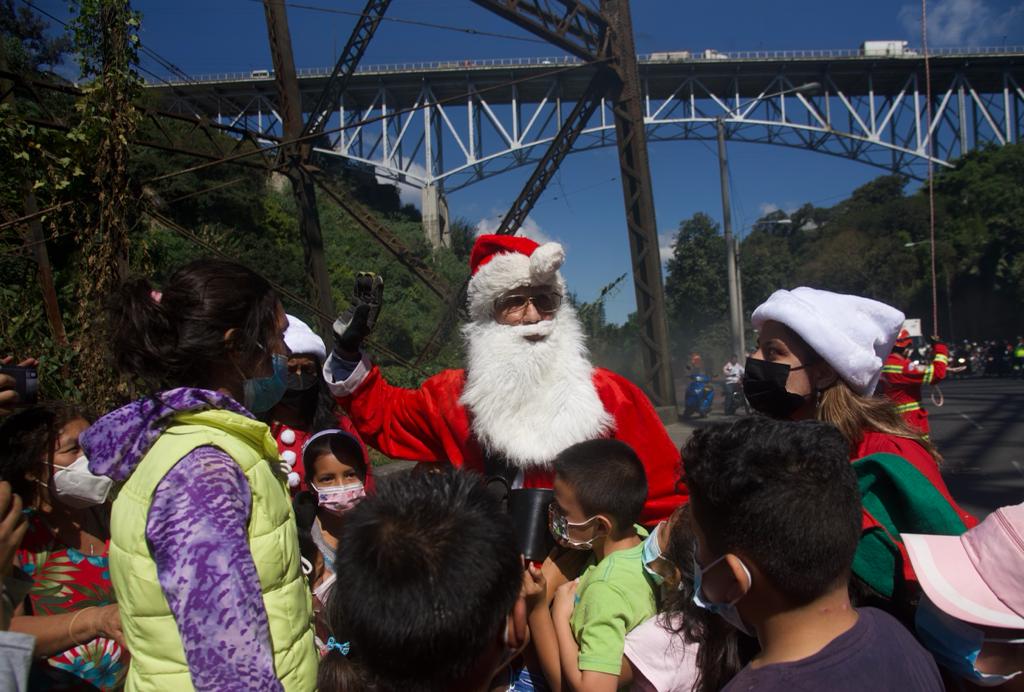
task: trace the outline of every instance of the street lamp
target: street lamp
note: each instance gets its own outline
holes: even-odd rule
[[[723,211],[723,233],[726,246],[728,291],[729,299],[730,324],[733,352],[740,356],[746,352],[745,338],[737,262],[738,248],[733,237],[731,219],[731,207],[728,183],[728,164],[725,145],[725,133],[724,120],[746,105],[764,99],[795,93],[804,93],[819,90],[821,85],[817,82],[809,82],[796,87],[757,97],[737,105],[727,111],[725,115],[715,116],[720,174],[720,180]]]

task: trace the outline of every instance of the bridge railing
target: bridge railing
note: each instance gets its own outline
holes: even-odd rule
[[[907,49],[902,54],[887,56],[865,56],[860,48],[848,49],[807,49],[785,50],[735,51],[722,52],[714,50],[661,52],[637,55],[640,63],[659,64],[683,62],[756,61],[840,59],[861,58],[877,59],[882,58],[919,58],[921,54],[914,49]],[[564,55],[549,57],[493,58],[412,62],[366,65],[358,67],[356,74],[371,74],[520,67],[562,66],[583,63],[579,58]],[[187,80],[169,78],[158,82],[146,80],[148,86],[185,86],[204,83],[243,82],[269,81],[273,79],[273,70],[254,70],[249,72],[228,72],[197,75]],[[1024,46],[996,46],[992,47],[946,48],[931,49],[930,55],[934,57],[1018,54],[1024,53]],[[333,69],[329,67],[299,68],[296,75],[301,78],[321,78],[329,76]]]

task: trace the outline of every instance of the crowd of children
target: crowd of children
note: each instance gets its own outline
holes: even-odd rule
[[[112,355],[121,370],[152,393],[98,418],[67,404],[46,403],[5,415],[0,430],[0,688],[11,689],[486,691],[922,690],[1024,687],[1024,505],[1002,508],[980,523],[956,504],[940,476],[938,450],[873,391],[904,316],[880,302],[805,288],[778,292],[752,313],[760,341],[739,382],[755,414],[697,429],[680,453],[665,449],[665,434],[645,397],[615,375],[586,366],[571,309],[562,302],[561,249],[498,238],[474,255],[470,336],[527,358],[522,369],[478,362],[478,371],[446,371],[417,391],[392,387],[358,350],[379,312],[382,282],[363,276],[364,292],[337,324],[333,351],[301,321],[286,314],[269,284],[242,266],[205,259],[182,268],[158,291],[142,279],[127,284],[112,303]],[[519,429],[481,382],[527,394],[522,378],[551,388],[541,410],[517,403],[529,425]],[[371,442],[435,464],[377,479],[363,436]],[[556,441],[530,442],[569,409],[592,419]],[[533,555],[538,531],[556,545],[547,556]],[[0,413],[8,414],[10,383],[0,378]],[[557,447],[543,468],[525,457],[550,451]]]

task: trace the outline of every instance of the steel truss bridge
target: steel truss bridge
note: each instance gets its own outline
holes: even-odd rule
[[[729,140],[807,149],[846,158],[919,179],[926,177],[929,152],[934,165],[949,167],[954,159],[979,147],[1017,142],[1024,132],[1024,47],[991,49],[954,49],[931,56],[932,105],[928,119],[923,57],[913,53],[895,57],[865,57],[858,51],[798,51],[715,54],[709,58],[638,56],[647,138],[651,141],[714,139],[717,119],[723,119]],[[537,162],[592,79],[595,66],[571,57],[376,65],[359,68],[325,116],[324,134],[315,150],[374,167],[379,176],[425,189],[453,192],[482,179]],[[273,73],[218,74],[148,87],[165,110],[243,128],[272,142],[284,136]],[[573,153],[616,144],[611,102],[604,99],[573,146]],[[300,70],[298,74],[304,114],[311,115],[330,70]],[[816,93],[777,94],[810,82],[822,85]]]

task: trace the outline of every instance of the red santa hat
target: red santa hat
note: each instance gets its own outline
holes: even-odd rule
[[[468,305],[471,318],[476,321],[493,319],[493,302],[510,290],[527,286],[552,286],[565,295],[565,282],[558,270],[564,262],[565,254],[562,246],[554,242],[540,244],[526,237],[507,235],[481,235],[477,239],[472,250],[470,260],[471,277],[467,292]]]

